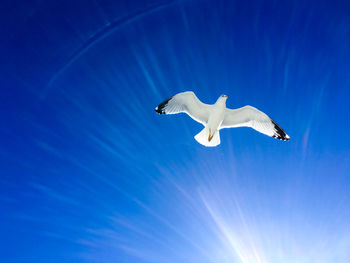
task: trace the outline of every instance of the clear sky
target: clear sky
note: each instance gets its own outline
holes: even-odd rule
[[[222,1],[216,0],[148,1],[110,0],[58,1],[1,1],[0,30],[0,121],[0,248],[1,262],[39,262],[198,263],[345,263],[350,262],[350,142],[349,138],[350,58],[350,1]],[[282,142],[247,128],[221,130],[221,146],[206,149],[192,138],[203,128],[184,114],[168,116],[158,115],[153,110],[161,102],[176,93],[191,90],[205,103],[214,103],[221,94],[231,94],[226,105],[231,108],[252,105],[267,113],[290,135],[291,141]]]

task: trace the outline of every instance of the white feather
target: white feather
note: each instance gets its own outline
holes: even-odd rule
[[[264,113],[257,109],[248,105],[241,108],[235,109],[225,109],[225,112],[223,121],[221,124],[219,129],[227,128],[244,127],[251,127],[257,131],[269,136],[279,138],[277,139],[287,140],[291,138],[283,131],[281,127],[276,123],[268,116]]]
[[[179,93],[168,99],[167,103],[163,109],[159,109],[160,105],[156,107],[156,111],[163,114],[171,114],[184,113],[188,114],[191,118],[205,126],[208,121],[209,116],[213,105],[203,104],[192,91],[185,92]],[[159,112],[158,110],[163,110],[163,112]]]

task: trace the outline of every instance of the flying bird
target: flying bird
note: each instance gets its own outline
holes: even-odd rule
[[[213,147],[220,144],[220,136],[219,131],[224,128],[247,127],[251,127],[257,131],[280,140],[290,140],[290,138],[280,126],[264,113],[253,107],[248,105],[237,109],[230,109],[226,108],[226,101],[229,95],[221,95],[217,100],[215,104],[211,105],[202,103],[192,91],[186,91],[175,95],[160,103],[155,109],[156,112],[160,114],[169,114],[186,113],[194,120],[204,125],[204,129],[195,136],[194,137],[198,143],[208,147]]]

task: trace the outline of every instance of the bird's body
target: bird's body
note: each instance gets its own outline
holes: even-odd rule
[[[220,139],[219,130],[224,128],[239,127],[250,127],[269,136],[282,140],[289,140],[290,138],[283,130],[280,126],[271,119],[264,113],[251,106],[247,106],[237,109],[230,109],[226,108],[227,95],[221,95],[218,99],[215,104],[211,105],[205,104],[200,101],[192,91],[179,93],[159,104],[155,109],[156,112],[160,114],[168,114],[187,113],[191,118],[204,125],[204,129],[194,137],[202,145],[210,147],[216,146],[220,144]]]
[[[226,106],[226,97],[219,97],[219,98],[215,104],[209,116],[207,125],[209,129],[210,129],[213,131],[219,130],[218,129],[223,121],[224,117],[225,110]]]
[[[226,98],[224,97],[219,97],[217,101],[212,107],[211,111],[209,112],[208,121],[201,133],[197,134],[195,138],[198,142],[206,146],[215,146],[219,144],[220,144],[219,128],[222,122],[223,122],[226,104]]]

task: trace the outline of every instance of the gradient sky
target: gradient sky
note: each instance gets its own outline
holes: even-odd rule
[[[131,263],[135,262],[164,263],[345,263],[350,262],[350,143],[349,137],[350,59],[350,1],[223,1],[195,0],[163,1],[95,0],[73,1],[13,1],[1,1],[0,22],[0,85],[1,89],[0,100],[0,248],[1,262],[72,262]],[[165,99],[179,92],[193,90],[204,103],[214,103],[220,94],[231,94],[226,106],[234,108],[250,104],[265,112],[286,130],[292,139],[287,142],[275,140],[248,128],[221,130],[221,146],[206,149],[192,138],[203,128],[183,114],[169,116],[157,115],[153,109]]]

